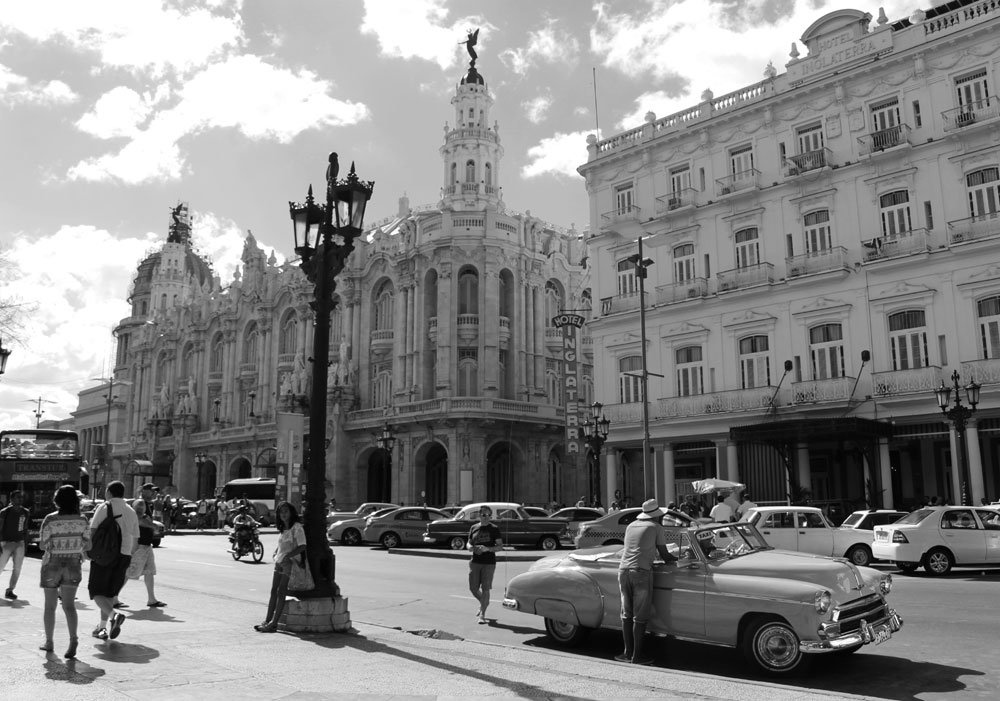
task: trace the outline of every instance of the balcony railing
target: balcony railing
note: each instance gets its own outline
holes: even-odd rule
[[[836,270],[848,270],[848,253],[846,248],[838,246],[832,248],[786,258],[786,277],[791,278]]]
[[[792,383],[792,404],[800,404],[838,402],[845,401],[850,398],[851,392],[856,382],[856,377],[842,377]]]
[[[635,311],[639,309],[639,296],[637,292],[632,294],[615,296],[601,299],[601,316],[628,311]]]
[[[756,169],[750,169],[723,178],[717,179],[717,196],[722,197],[739,192],[759,189],[759,180],[760,172]]]
[[[982,360],[966,361],[960,362],[962,379],[968,378],[969,382],[974,379],[977,383],[984,385],[996,385],[1000,384],[1000,359],[980,359]]]
[[[244,362],[239,365],[241,375],[253,375],[257,373],[257,362]]]
[[[862,243],[865,247],[864,256],[864,262],[873,262],[930,251],[930,233],[925,229],[914,229],[891,236],[876,237]]]
[[[948,132],[971,126],[975,124],[994,120],[1000,117],[1000,100],[996,97],[988,97],[942,113],[944,121],[944,130]]]
[[[775,387],[766,386],[750,389],[725,391],[695,395],[658,399],[654,408],[655,418],[667,418],[759,410],[771,406],[771,400],[775,393]]]
[[[873,372],[874,395],[880,397],[887,397],[925,392],[929,393],[940,385],[942,376],[940,367],[934,366],[927,366],[922,368],[914,369],[879,372]],[[933,398],[928,394],[929,400]]]
[[[910,129],[908,125],[902,124],[874,132],[858,138],[861,148],[861,155],[870,155],[904,145],[911,145],[910,136]]]
[[[370,335],[370,339],[374,342],[385,341],[392,342],[394,337],[394,331],[391,329],[383,329],[379,330],[373,330]]]
[[[459,314],[457,318],[457,326],[474,326],[478,327],[479,323],[479,314]]]
[[[707,296],[708,292],[707,280],[700,277],[672,284],[660,286],[656,288],[656,304],[671,304],[684,301],[703,298]]]
[[[1000,235],[1000,213],[995,212],[948,222],[949,234],[949,244],[957,244],[992,238]]]
[[[832,165],[831,159],[832,153],[829,148],[824,148],[786,157],[786,176],[795,176]]]
[[[619,207],[611,211],[601,215],[601,224],[602,228],[611,227],[618,224],[640,221],[640,208],[636,205],[629,205],[627,206]]]
[[[750,266],[723,271],[717,274],[718,284],[718,289],[720,293],[762,285],[768,285],[774,282],[774,265],[766,262]]]
[[[296,353],[280,353],[277,358],[278,362],[278,367],[290,367],[294,365]]]
[[[675,210],[685,207],[697,204],[696,199],[697,191],[692,188],[684,188],[684,189],[656,198],[656,215],[661,216]]]

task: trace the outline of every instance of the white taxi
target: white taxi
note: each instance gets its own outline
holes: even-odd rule
[[[872,553],[875,558],[892,561],[904,572],[911,572],[921,565],[930,575],[945,575],[954,567],[1000,565],[1000,512],[986,507],[954,506],[920,508],[892,524],[875,527]]]

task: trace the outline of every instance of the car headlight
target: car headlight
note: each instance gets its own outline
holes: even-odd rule
[[[892,588],[892,578],[891,574],[886,574],[881,577],[879,584],[879,588],[880,592],[884,595],[888,595]]]
[[[817,612],[824,615],[830,608],[832,599],[831,594],[828,590],[822,590],[824,591],[817,592],[814,599],[814,605]]]

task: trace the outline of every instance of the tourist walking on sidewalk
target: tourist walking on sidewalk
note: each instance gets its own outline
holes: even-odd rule
[[[153,549],[154,525],[146,502],[142,499],[137,499],[132,503],[138,520],[139,536],[126,573],[126,579],[136,580],[143,576],[147,594],[147,607],[156,608],[161,608],[167,605],[157,600],[154,590],[154,578],[156,574],[155,558]]]
[[[652,664],[652,659],[642,654],[646,627],[652,608],[653,582],[652,566],[657,551],[665,562],[676,562],[677,558],[670,554],[666,546],[666,537],[660,521],[665,514],[654,498],[643,502],[642,511],[626,529],[619,570],[619,581],[621,597],[621,615],[624,652],[614,658],[619,661],[645,665]]]
[[[0,575],[5,568],[8,561],[12,562],[12,569],[9,585],[6,590],[5,598],[16,601],[17,597],[14,591],[20,575],[27,547],[28,530],[30,522],[30,512],[22,506],[22,491],[15,490],[10,493],[8,505],[0,511]]]
[[[125,487],[121,481],[114,481],[108,484],[106,491],[106,500],[96,511],[90,523],[90,535],[93,542],[95,533],[105,519],[109,518],[109,509],[112,513],[110,517],[117,520],[120,531],[120,548],[109,564],[101,564],[91,558],[88,590],[90,597],[100,609],[100,625],[92,631],[94,636],[100,639],[117,638],[126,616],[114,610],[113,603],[125,582],[126,572],[131,561],[131,554],[139,535],[138,519],[134,510],[124,499]]]
[[[44,552],[41,563],[40,585],[44,593],[43,624],[46,638],[40,649],[52,652],[57,601],[61,600],[69,635],[69,645],[63,656],[68,659],[75,659],[78,642],[78,616],[75,604],[76,591],[82,579],[81,565],[84,552],[90,548],[89,523],[80,513],[80,501],[76,488],[71,485],[64,485],[55,492],[54,503],[58,510],[47,515],[41,524],[39,545]]]
[[[276,524],[279,531],[278,544],[274,554],[275,567],[272,579],[272,584],[265,621],[253,627],[259,632],[275,632],[284,608],[288,585],[294,558],[303,554],[306,549],[306,538],[304,529],[299,520],[299,516],[294,506],[287,502],[281,502],[276,509]]]
[[[496,552],[501,551],[503,546],[502,536],[498,527],[491,522],[492,510],[489,506],[482,506],[479,511],[480,522],[471,527],[466,548],[472,552],[469,575],[469,590],[479,603],[478,622],[483,625],[487,622],[486,611],[490,603],[490,596],[496,565]]]

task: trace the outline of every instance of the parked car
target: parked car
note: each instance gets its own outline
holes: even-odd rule
[[[541,507],[529,506],[524,506],[524,511],[530,516],[534,518],[548,518],[550,515],[548,511]]]
[[[455,515],[461,510],[461,506],[448,506],[437,509],[446,514],[449,518]]]
[[[992,565],[1000,565],[1000,512],[984,507],[946,506],[942,507],[923,507],[888,525],[874,527],[873,553],[875,557],[891,561],[904,572],[911,572],[921,565],[930,575],[945,575],[954,567]]]
[[[465,505],[454,517],[429,523],[423,535],[423,543],[449,547],[456,550],[464,549],[472,525],[478,522],[478,515],[481,506],[490,506],[493,512],[493,522],[500,530],[504,546],[532,546],[547,550],[557,549],[566,532],[566,521],[549,518],[536,518],[529,516],[520,504],[507,502],[484,502]]]
[[[571,543],[582,523],[589,522],[603,517],[607,514],[597,509],[588,507],[584,508],[580,507],[568,507],[559,510],[551,514],[551,518],[557,518],[567,521],[567,527],[568,539]]]
[[[772,549],[752,525],[743,522],[667,528],[668,550],[680,559],[675,563],[654,562],[653,611],[646,630],[656,635],[739,648],[750,663],[766,674],[785,676],[803,669],[812,654],[835,652],[852,653],[867,644],[881,644],[891,639],[904,623],[886,600],[892,585],[892,576],[839,559]],[[547,557],[509,581],[503,601],[505,609],[542,616],[547,636],[562,646],[579,646],[594,628],[621,629],[618,573],[622,547],[615,545]]]
[[[450,518],[447,514],[437,509],[418,507],[401,507],[387,512],[380,516],[368,516],[362,535],[363,542],[379,543],[387,549],[407,545],[423,545],[423,534],[428,523],[435,520]]]
[[[846,557],[859,566],[868,566],[873,558],[872,548],[873,534],[870,530],[847,527],[834,527],[819,508],[804,506],[762,506],[748,510],[745,520],[755,526],[771,546],[781,549],[835,557]]]
[[[635,520],[642,511],[641,508],[633,507],[609,513],[595,520],[582,523],[578,528],[573,540],[577,548],[590,548],[605,545],[623,545],[625,528]],[[669,526],[682,526],[695,525],[699,522],[680,511],[672,509],[664,509],[665,513],[662,523]]]
[[[355,515],[337,520],[329,524],[327,530],[328,541],[332,543],[340,543],[344,545],[360,545],[362,541],[362,535],[367,517]],[[389,507],[374,511],[369,516],[379,516],[399,508],[396,504]]]
[[[335,522],[358,517],[364,518],[370,515],[376,511],[388,508],[397,508],[401,505],[392,503],[371,502],[369,503],[363,503],[352,511],[334,511],[327,514],[326,521],[328,526]]]

